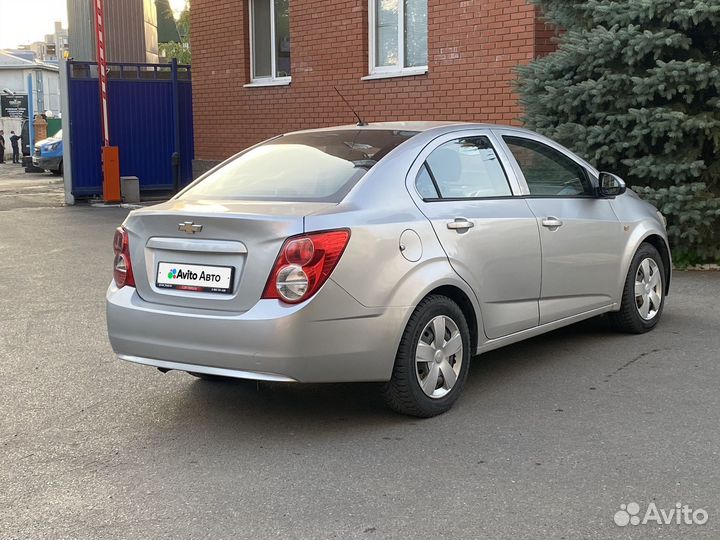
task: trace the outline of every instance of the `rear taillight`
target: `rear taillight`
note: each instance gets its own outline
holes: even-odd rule
[[[113,241],[113,249],[115,255],[113,273],[114,280],[118,288],[126,286],[135,287],[135,283],[134,278],[129,250],[129,244],[128,233],[122,226],[116,229]]]
[[[294,237],[288,238],[283,245],[267,282],[262,298],[267,299],[278,299],[286,303],[295,304],[302,302],[313,296],[326,281],[337,264],[347,245],[350,237],[350,231],[346,229],[306,234]]]

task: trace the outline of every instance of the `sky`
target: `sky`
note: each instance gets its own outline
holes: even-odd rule
[[[67,13],[65,0],[0,0],[0,48],[14,48],[21,44],[25,44],[43,40],[45,35],[54,32],[54,21],[62,21],[63,27],[67,27]],[[169,0],[177,15],[185,5],[185,0]]]
[[[55,20],[62,21],[64,28],[67,24],[66,2],[62,0],[0,0],[0,48],[13,48],[19,45],[43,40],[45,34],[53,33]]]

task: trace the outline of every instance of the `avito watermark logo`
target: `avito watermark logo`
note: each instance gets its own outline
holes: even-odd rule
[[[614,517],[614,521],[616,525],[623,527],[630,525],[634,526],[647,524],[668,525],[703,525],[708,522],[709,517],[708,512],[703,508],[693,509],[689,505],[678,502],[671,509],[660,508],[652,501],[643,513],[639,504],[635,502],[629,503],[620,505],[620,510],[615,513]]]

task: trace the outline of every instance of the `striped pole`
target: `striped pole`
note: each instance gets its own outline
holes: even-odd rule
[[[109,203],[122,201],[120,179],[119,149],[110,145],[110,134],[108,116],[108,105],[107,62],[105,44],[106,33],[104,21],[103,0],[94,0],[95,23],[98,71],[101,113],[101,122],[103,137],[102,157],[103,179],[103,199]]]
[[[103,0],[94,0],[95,27],[96,37],[98,72],[100,91],[101,117],[104,146],[110,146],[110,141],[108,117],[107,86],[107,64],[105,46],[105,28],[104,19]]]

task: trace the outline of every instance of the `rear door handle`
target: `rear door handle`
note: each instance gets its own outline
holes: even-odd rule
[[[467,230],[474,227],[476,225],[470,221],[465,218],[457,218],[453,221],[447,223],[447,228],[451,230],[462,231]]]
[[[564,223],[559,219],[555,217],[551,216],[542,220],[542,224],[544,227],[551,228],[551,229],[556,228],[554,229],[561,227]]]

